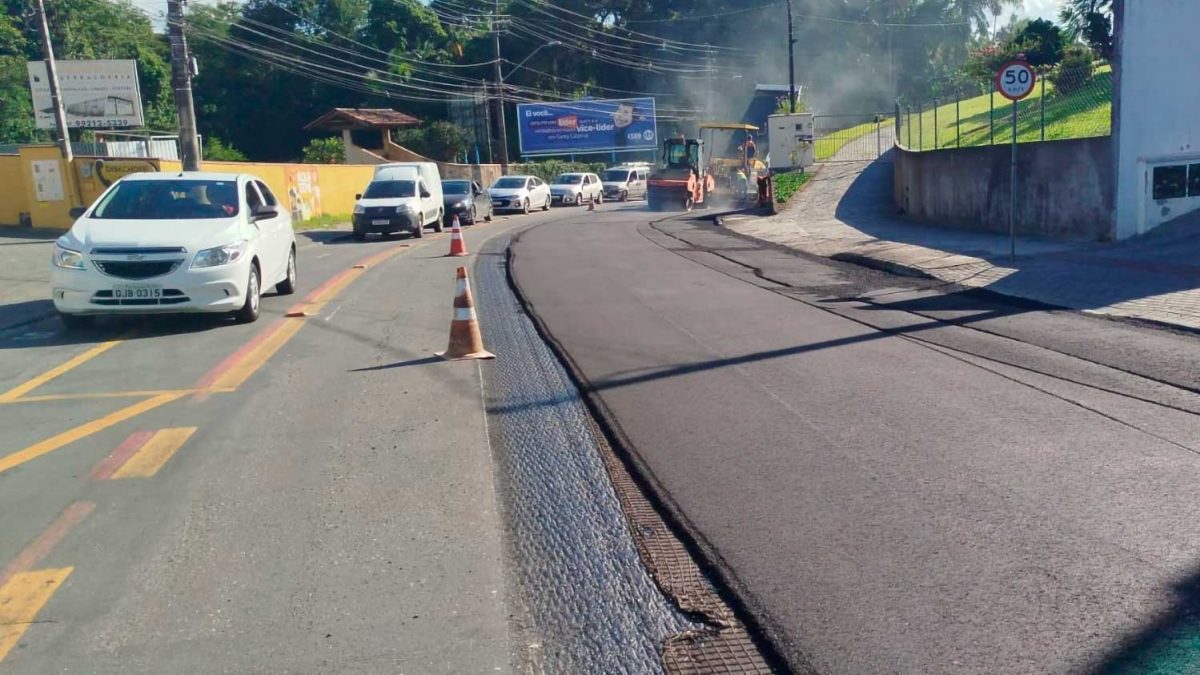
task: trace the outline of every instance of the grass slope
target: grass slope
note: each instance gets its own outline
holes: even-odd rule
[[[999,144],[1010,142],[1012,131],[1012,103],[998,94],[985,95],[960,101],[958,112],[953,102],[937,107],[925,110],[920,114],[915,110],[910,114],[905,113],[899,142],[907,148],[926,150]],[[1045,87],[1045,140],[1053,140],[1105,136],[1111,133],[1112,74],[1110,66],[1099,68],[1089,84],[1077,91],[1060,95],[1049,82]],[[1042,87],[1038,83],[1030,97],[1018,103],[1018,142],[1041,141]],[[989,102],[994,95],[994,111],[989,115]]]

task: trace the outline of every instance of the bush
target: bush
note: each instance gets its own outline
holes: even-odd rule
[[[585,162],[572,162],[560,160],[546,160],[512,166],[514,174],[518,172],[537,176],[548,183],[552,182],[554,178],[563,173],[593,173],[600,174],[607,166],[602,162],[591,163]]]
[[[204,138],[203,159],[213,161],[223,161],[242,162],[247,161],[247,156],[239,150],[232,146],[225,143],[217,137],[213,136],[209,136]]]
[[[414,129],[399,130],[396,134],[396,142],[406,148],[435,161],[450,162],[459,162],[472,144],[472,139],[464,130],[447,121],[435,121]]]
[[[1069,94],[1084,88],[1090,83],[1093,77],[1093,55],[1089,49],[1079,46],[1073,46],[1067,50],[1060,64],[1047,76],[1053,85],[1059,94]]]
[[[302,150],[302,162],[312,164],[340,164],[345,163],[345,149],[342,139],[337,137],[312,139]]]
[[[777,203],[785,203],[811,178],[811,174],[804,172],[790,172],[775,174],[772,178],[774,196]]]

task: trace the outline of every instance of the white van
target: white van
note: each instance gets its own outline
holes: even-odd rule
[[[432,226],[435,232],[444,232],[444,206],[440,173],[436,163],[429,162],[391,163],[376,166],[373,179],[364,193],[357,195],[352,221],[355,238],[362,242],[371,231],[385,235],[399,231],[407,231],[416,237],[422,237],[426,226]]]

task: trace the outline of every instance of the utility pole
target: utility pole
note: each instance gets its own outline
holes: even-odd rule
[[[706,108],[705,112],[708,119],[714,119],[714,109],[713,102],[714,98],[713,77],[714,76],[713,55],[711,45],[706,43],[707,52],[706,61],[707,89],[707,93]]]
[[[56,64],[43,0],[37,0],[37,8],[43,45],[43,52],[47,73],[49,88],[54,109],[55,121],[61,155],[70,170],[70,165],[73,160],[73,154],[66,119],[66,115],[61,96]]]
[[[795,41],[794,36],[793,18],[792,9],[792,0],[787,0],[788,38],[789,80],[789,90],[790,112],[795,115],[797,101],[795,79],[794,48]]]
[[[500,16],[500,0],[494,0],[494,11],[492,19],[492,27],[494,42],[494,81],[496,88],[496,99],[498,103],[498,129],[499,141],[498,146],[500,163],[502,168],[502,173],[507,174],[509,163],[506,123],[505,96],[501,65]]]
[[[184,32],[184,0],[168,0],[168,27],[172,72],[172,86],[179,127],[179,144],[182,166],[185,171],[200,171],[200,150],[192,90],[192,64]]]

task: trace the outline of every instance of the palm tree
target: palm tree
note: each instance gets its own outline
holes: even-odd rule
[[[1066,36],[1072,40],[1081,40],[1087,43],[1097,54],[1106,59],[1112,58],[1112,0],[1066,0],[1059,16]]]

